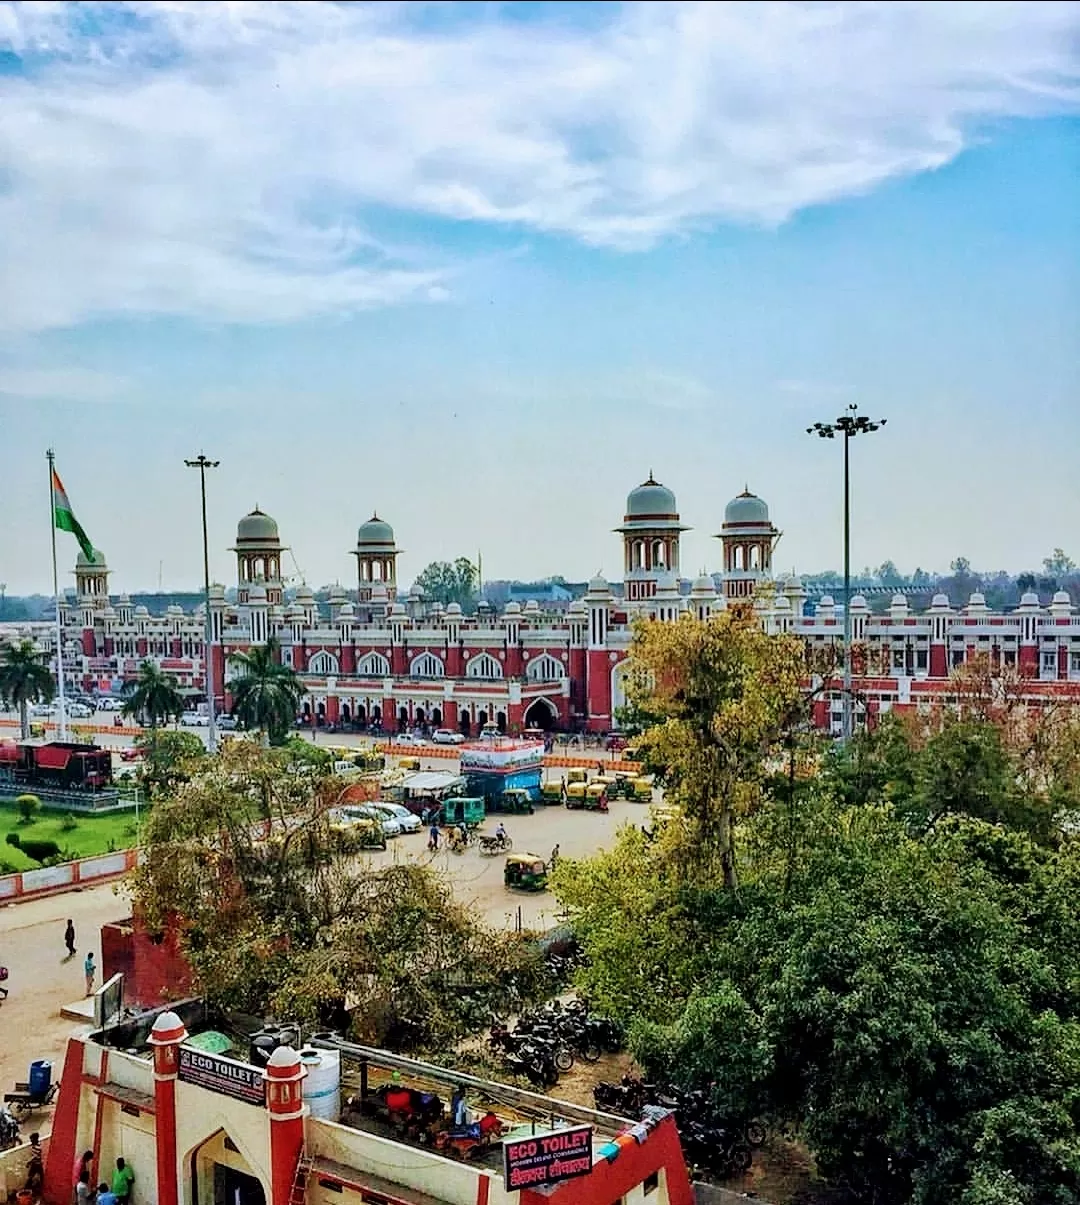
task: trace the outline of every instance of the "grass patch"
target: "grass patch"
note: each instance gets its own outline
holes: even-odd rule
[[[63,850],[69,850],[79,859],[135,846],[135,812],[129,811],[102,816],[76,815],[76,827],[65,828],[66,811],[39,810],[31,824],[23,824],[14,803],[0,802],[0,863],[8,863],[17,870],[37,869],[38,864],[28,858],[18,849],[5,843],[8,832],[17,832],[21,840],[52,840]]]

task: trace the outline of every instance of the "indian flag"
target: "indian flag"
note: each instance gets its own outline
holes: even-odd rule
[[[74,534],[88,561],[94,562],[96,558],[95,550],[82,527],[75,516],[63,485],[55,469],[51,473],[54,522],[56,528]]]

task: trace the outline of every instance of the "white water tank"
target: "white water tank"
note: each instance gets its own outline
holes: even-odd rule
[[[341,1064],[339,1051],[319,1050],[308,1047],[300,1051],[300,1059],[306,1074],[302,1082],[302,1095],[312,1117],[337,1122],[340,1114],[340,1094]]]

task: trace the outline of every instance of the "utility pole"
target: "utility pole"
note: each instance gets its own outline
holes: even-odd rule
[[[213,675],[212,636],[212,618],[211,614],[206,491],[205,476],[206,470],[218,467],[221,462],[209,459],[201,453],[196,459],[185,459],[185,465],[190,468],[197,468],[200,473],[204,576],[205,619],[204,632],[204,679],[208,709],[208,748],[212,754],[217,750],[217,739]]]
[[[828,439],[834,439],[838,432],[843,436],[843,565],[844,580],[843,597],[843,706],[842,736],[845,743],[850,740],[853,733],[853,714],[850,604],[851,598],[850,569],[850,482],[849,447],[851,439],[857,435],[875,432],[886,425],[888,419],[872,420],[857,414],[858,406],[850,403],[847,411],[832,423],[815,423],[806,429],[808,434]]]

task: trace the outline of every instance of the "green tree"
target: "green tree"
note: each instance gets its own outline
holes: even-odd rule
[[[137,679],[125,685],[125,699],[123,712],[150,727],[150,749],[156,749],[160,726],[171,718],[177,717],[184,711],[184,700],[177,687],[175,678],[164,671],[152,661],[146,659],[140,664]]]
[[[806,710],[801,682],[806,669],[805,651],[797,638],[766,636],[749,608],[734,609],[704,622],[685,614],[677,623],[642,622],[636,626],[626,679],[628,707],[654,720],[638,741],[649,764],[660,769],[668,798],[683,807],[689,822],[688,871],[709,878],[718,869],[727,888],[736,886],[735,827],[739,817],[748,813],[760,797],[768,756],[776,751],[781,738]]]
[[[135,745],[144,758],[144,766],[140,773],[140,779],[151,794],[174,791],[180,783],[185,781],[196,771],[207,756],[207,749],[201,738],[194,733],[184,731],[152,730],[150,734],[142,734],[136,738]]]
[[[453,562],[432,562],[417,576],[415,584],[419,586],[426,600],[447,605],[457,602],[464,612],[471,613],[476,608],[478,580],[478,569],[468,558],[460,557]]]
[[[1045,571],[1048,576],[1059,579],[1069,576],[1077,570],[1077,564],[1060,548],[1055,548],[1052,555],[1043,561]]]
[[[29,708],[34,703],[51,701],[55,691],[55,683],[48,667],[48,654],[39,650],[31,640],[23,640],[5,647],[0,662],[0,697],[5,707],[17,707],[19,712],[21,737],[25,740],[30,737]]]
[[[250,742],[234,741],[149,813],[144,832],[145,856],[132,878],[136,910],[153,932],[175,931],[195,975],[197,988],[217,1004],[261,1015],[271,1009],[313,1025],[349,1028],[364,1041],[404,1041],[436,1048],[462,1036],[479,1022],[478,1008],[505,1008],[504,989],[516,980],[539,983],[540,962],[516,936],[488,931],[429,867],[410,864],[373,866],[344,840],[336,811],[343,787],[331,776],[312,776],[287,748],[264,749]],[[407,1017],[419,1023],[405,1035],[402,1023]]]
[[[235,654],[231,661],[237,672],[225,687],[233,697],[233,711],[248,730],[262,732],[265,745],[281,745],[292,728],[304,689],[295,671],[280,662],[278,641],[271,639],[266,645],[254,647],[247,652]]]

